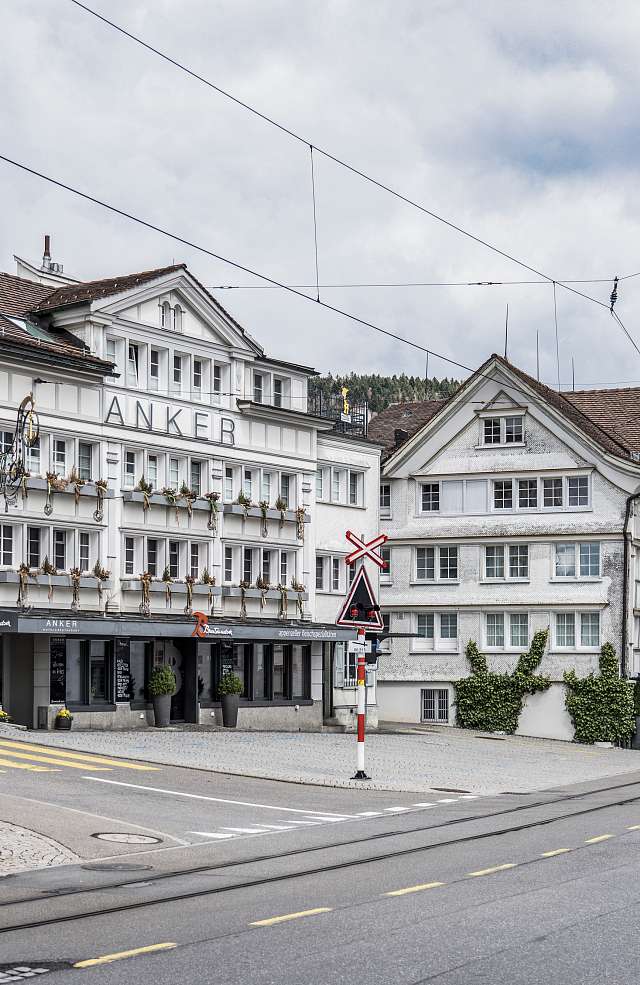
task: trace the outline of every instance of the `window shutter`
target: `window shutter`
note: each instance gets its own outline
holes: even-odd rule
[[[462,513],[462,480],[447,480],[441,482],[440,511],[446,513]]]
[[[465,512],[470,513],[487,513],[487,479],[474,479],[472,480],[466,480],[465,497]]]
[[[346,644],[342,643],[336,643],[334,649],[334,685],[336,688],[340,688],[344,687],[344,678],[345,650]]]

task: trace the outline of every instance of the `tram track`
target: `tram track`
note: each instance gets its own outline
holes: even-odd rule
[[[462,836],[331,863],[300,868],[294,871],[250,878],[219,886],[175,892],[152,898],[58,915],[43,919],[32,919],[0,927],[1,935],[115,914],[268,885],[371,864],[422,853],[437,849],[484,840],[548,825],[567,819],[627,805],[640,801],[640,789],[632,795],[591,805],[561,813],[553,812],[548,816]],[[640,780],[518,805],[499,811],[451,819],[444,822],[379,833],[363,837],[229,861],[214,865],[203,865],[175,871],[143,876],[145,884],[153,886],[195,875],[218,875],[232,869],[337,850],[393,838],[402,838],[483,821],[547,807],[561,806],[610,792],[615,793],[633,787],[640,787]],[[52,894],[44,892],[37,895],[0,904],[0,909],[38,904],[54,899],[69,900],[126,888],[141,881],[139,874],[134,878],[104,885]]]

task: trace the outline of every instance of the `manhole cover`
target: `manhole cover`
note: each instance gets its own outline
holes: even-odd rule
[[[84,870],[112,872],[128,872],[152,870],[153,866],[139,864],[119,863],[107,863],[97,864],[86,864],[80,867]]]
[[[97,839],[108,842],[127,844],[141,845],[158,844],[162,842],[162,838],[132,833],[108,833],[96,833],[91,836]]]

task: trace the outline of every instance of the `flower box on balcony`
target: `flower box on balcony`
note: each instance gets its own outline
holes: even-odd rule
[[[149,505],[158,506],[164,506],[173,509],[187,509],[187,502],[185,498],[176,493],[176,503],[169,502],[163,494],[158,492],[154,492],[147,497]],[[145,500],[145,493],[135,490],[123,491],[123,502],[132,502],[144,504]],[[199,497],[191,502],[191,509],[194,510],[210,511],[210,507],[209,500],[204,497]]]
[[[38,574],[29,575],[28,582],[28,586],[61,587],[71,588],[71,579],[69,575],[64,573],[59,573],[55,575],[48,575],[40,573]],[[12,570],[0,571],[0,584],[17,584],[19,581],[19,576],[17,572]],[[89,574],[81,576],[80,583],[80,589],[92,589],[96,590],[98,586],[98,579],[94,576]],[[113,587],[113,580],[101,581],[102,589],[109,589]]]
[[[223,597],[241,598],[242,591],[239,587],[233,586],[222,586],[221,591]],[[263,590],[256,588],[249,588],[245,590],[245,598],[250,599],[258,599],[263,595]],[[280,600],[281,594],[277,588],[270,588],[264,593],[267,600]],[[287,591],[288,599],[293,602],[297,601],[298,593],[290,587]],[[308,592],[302,592],[301,597],[302,601],[308,601]]]
[[[222,511],[226,514],[231,514],[261,519],[263,514],[261,509],[258,505],[253,505],[245,508],[243,505],[235,503],[222,504]],[[281,511],[275,508],[271,507],[266,510],[266,519],[280,521],[283,519]],[[284,522],[297,522],[297,515],[295,510],[288,509],[284,511]],[[309,514],[305,512],[304,523],[311,523],[311,518]]]
[[[25,480],[27,491],[47,491],[47,478],[31,476]],[[97,497],[96,483],[93,481],[87,481],[78,487],[77,491],[80,496]],[[74,483],[68,482],[64,488],[53,490],[55,496],[62,495],[76,495],[76,487]],[[107,488],[103,493],[103,498],[108,499],[113,498],[115,494],[113,489]]]
[[[178,581],[174,581],[167,583],[159,579],[152,581],[149,586],[150,593],[165,593],[168,586],[172,595],[179,594],[186,595],[187,587],[185,582]],[[220,587],[197,583],[192,586],[194,596],[210,596],[219,597],[223,591]],[[133,578],[123,578],[120,583],[122,592],[133,591],[141,592],[142,584],[139,579]]]

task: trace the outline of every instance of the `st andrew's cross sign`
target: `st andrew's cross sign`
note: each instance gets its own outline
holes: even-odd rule
[[[380,609],[364,566],[364,559],[369,558],[383,570],[385,566],[385,562],[377,551],[387,540],[387,534],[380,534],[368,542],[348,530],[345,537],[356,548],[345,559],[347,565],[360,564],[351,585],[345,601],[337,619],[337,625],[381,631],[383,627]]]

